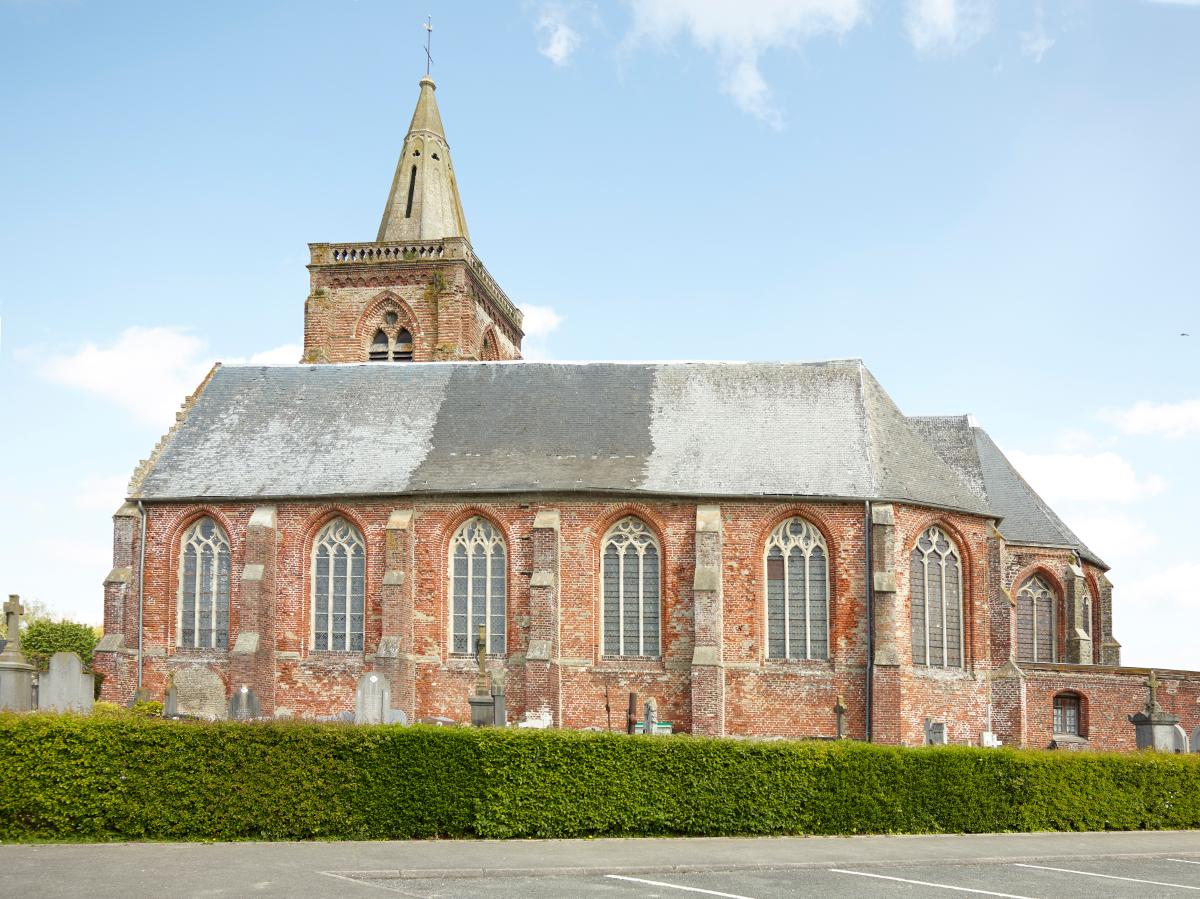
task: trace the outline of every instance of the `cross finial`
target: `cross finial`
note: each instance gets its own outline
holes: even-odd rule
[[[427,33],[427,37],[425,49],[427,59],[426,74],[429,77],[432,63],[431,48],[431,43],[433,27],[431,14],[428,14],[426,23],[424,23],[424,27]]]
[[[14,650],[20,647],[20,618],[24,611],[20,603],[18,594],[11,594],[3,608],[7,633],[7,639]]]

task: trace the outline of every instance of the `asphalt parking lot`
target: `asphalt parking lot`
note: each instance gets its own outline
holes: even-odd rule
[[[1200,891],[1200,860],[1151,858],[1134,860],[1091,860],[1057,864],[1023,863],[862,866],[843,868],[776,869],[678,874],[605,875],[450,879],[405,879],[353,878],[361,885],[389,891],[395,895],[425,899],[464,899],[482,896],[529,899],[556,899],[560,897],[594,897],[638,899],[713,896],[735,899],[774,899],[801,896],[891,897],[945,897],[949,894],[1006,897],[1141,897],[1178,896]]]
[[[613,839],[541,841],[440,841],[349,843],[189,843],[0,845],[0,895],[31,897],[87,896],[91,899],[140,897],[251,896],[325,897],[389,895],[419,899],[587,897],[773,899],[798,896],[895,897],[993,896],[1044,899],[1051,897],[1183,896],[1200,893],[1200,831],[1126,833],[739,839]]]

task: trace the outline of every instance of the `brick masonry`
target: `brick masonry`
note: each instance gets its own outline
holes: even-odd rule
[[[1096,748],[1133,749],[1133,728],[1125,719],[1144,705],[1146,670],[1103,665],[1012,663],[1013,609],[1010,599],[1021,580],[1036,570],[1058,591],[1060,625],[1065,618],[1067,579],[1078,570],[1099,596],[1111,595],[1104,574],[1059,549],[1004,547],[989,520],[896,504],[877,505],[871,518],[859,503],[707,502],[662,498],[625,502],[600,496],[533,494],[432,499],[412,497],[321,503],[148,503],[146,525],[143,683],[159,699],[172,672],[201,665],[218,673],[228,693],[248,683],[266,714],[322,717],[353,710],[357,679],[366,671],[384,672],[392,686],[393,704],[411,716],[466,720],[476,663],[449,652],[448,544],[459,525],[479,514],[501,529],[508,548],[507,654],[487,663],[506,672],[510,718],[547,713],[559,727],[622,727],[628,692],[657,699],[660,717],[684,732],[826,738],[836,734],[835,703],[842,698],[848,737],[866,738],[867,628],[866,532],[872,527],[876,613],[872,737],[878,742],[920,744],[926,719],[945,722],[951,743],[977,743],[989,725],[1008,745],[1049,746],[1054,694],[1072,690],[1084,698],[1086,736]],[[822,531],[830,556],[830,651],[828,661],[785,661],[765,658],[765,543],[773,528],[794,515],[803,517]],[[629,514],[643,519],[661,543],[662,652],[656,659],[606,658],[600,653],[600,546],[609,527]],[[954,539],[963,560],[965,665],[955,670],[912,665],[908,559],[917,537],[934,523]],[[311,648],[311,546],[319,529],[336,515],[351,521],[365,537],[367,602],[364,652],[317,652]],[[179,541],[189,525],[205,514],[219,522],[229,536],[233,560],[230,651],[177,648]],[[127,701],[135,685],[139,521],[134,507],[124,507],[114,519],[114,572],[105,584],[106,643],[96,655],[106,700]],[[1190,731],[1200,723],[1200,673],[1161,672],[1163,705]],[[1093,602],[1092,650],[1100,659],[1111,632],[1109,602]],[[1068,649],[1066,627],[1059,626],[1059,660]]]

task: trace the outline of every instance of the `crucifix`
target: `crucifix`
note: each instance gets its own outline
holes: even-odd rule
[[[431,14],[427,16],[427,20],[424,27],[427,32],[427,37],[425,49],[427,60],[426,76],[429,76],[432,64],[431,47],[432,32],[433,30]]]
[[[6,630],[8,643],[5,649],[10,652],[14,652],[20,650],[20,620],[24,610],[20,604],[19,595],[11,594],[3,608],[5,615]]]

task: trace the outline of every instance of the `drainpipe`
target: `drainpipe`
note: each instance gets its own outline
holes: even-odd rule
[[[874,603],[872,523],[872,503],[868,499],[864,504],[865,572],[867,629],[867,655],[865,697],[865,722],[867,742],[872,742],[874,646]]]
[[[143,684],[143,649],[144,631],[143,626],[144,604],[144,568],[146,544],[146,512],[143,504],[140,499],[137,503],[141,519],[141,533],[139,550],[140,556],[138,572],[138,614],[137,665],[136,690],[140,692]]]

